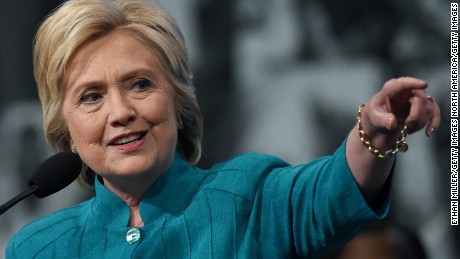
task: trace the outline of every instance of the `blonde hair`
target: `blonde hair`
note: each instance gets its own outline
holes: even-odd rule
[[[34,73],[42,105],[44,130],[48,144],[57,152],[71,150],[70,135],[62,114],[62,106],[64,90],[63,80],[67,63],[71,57],[81,45],[89,41],[103,36],[115,30],[125,30],[129,31],[138,37],[151,47],[153,52],[158,54],[164,70],[174,87],[177,118],[182,126],[178,131],[178,139],[180,150],[188,162],[194,166],[199,161],[201,154],[201,144],[203,127],[201,113],[198,105],[192,80],[192,75],[188,62],[187,52],[182,34],[172,18],[163,9],[149,3],[137,0],[121,0],[117,1],[101,0],[71,0],[64,3],[48,16],[41,25],[36,35],[34,50]],[[78,181],[88,187],[93,187],[95,174],[90,170],[82,170]]]

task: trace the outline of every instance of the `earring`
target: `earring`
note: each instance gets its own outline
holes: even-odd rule
[[[71,145],[71,151],[76,154],[78,154],[78,152],[76,148],[76,146],[73,142]]]

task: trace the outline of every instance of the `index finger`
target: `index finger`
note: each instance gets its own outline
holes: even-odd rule
[[[377,96],[377,102],[381,103],[385,103],[387,100],[387,98],[391,98],[397,95],[408,91],[421,89],[425,89],[429,86],[425,81],[412,77],[401,77],[399,78],[390,80],[385,83],[382,88],[382,94]],[[407,99],[411,96],[408,94]]]

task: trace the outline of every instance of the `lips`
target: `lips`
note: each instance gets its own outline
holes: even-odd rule
[[[121,135],[116,137],[109,142],[109,145],[116,145],[116,146],[120,145],[124,145],[135,142],[140,140],[145,136],[146,132],[138,132],[134,133],[130,133]]]

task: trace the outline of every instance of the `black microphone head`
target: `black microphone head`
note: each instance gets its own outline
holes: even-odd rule
[[[39,187],[35,193],[36,197],[42,198],[57,192],[63,189],[75,180],[78,176],[81,170],[82,163],[80,158],[78,155],[71,152],[61,152],[52,156],[43,162],[36,170],[30,179],[29,186],[35,185]]]

